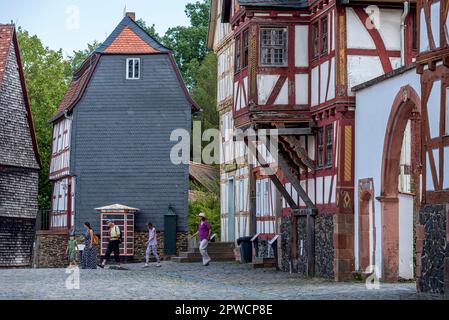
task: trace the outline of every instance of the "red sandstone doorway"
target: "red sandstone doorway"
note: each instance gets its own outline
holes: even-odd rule
[[[413,275],[413,220],[419,201],[417,197],[420,193],[421,157],[421,104],[419,96],[413,88],[407,85],[401,88],[394,101],[390,114],[386,129],[382,164],[381,195],[378,199],[381,203],[381,223],[382,273],[382,280],[388,282],[398,281],[402,273],[411,273],[403,270],[411,267]],[[403,146],[406,130],[409,130],[410,138],[410,163],[404,166],[402,161],[403,157]],[[400,178],[406,175],[410,177],[410,187],[408,192],[400,192],[401,183]],[[408,237],[411,246],[406,253],[408,258],[404,257],[405,250],[399,247],[406,248],[403,243],[407,241],[404,237]]]

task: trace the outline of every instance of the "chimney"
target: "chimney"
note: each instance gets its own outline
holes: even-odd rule
[[[130,18],[135,21],[135,12],[126,12],[126,16],[128,16]]]

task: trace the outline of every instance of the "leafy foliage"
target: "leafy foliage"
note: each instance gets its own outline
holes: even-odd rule
[[[213,233],[216,233],[219,237],[220,233],[220,200],[218,195],[213,193],[201,191],[196,191],[196,200],[189,202],[188,225],[190,234],[193,234],[198,231],[198,226],[199,222],[198,215],[200,212],[204,212],[212,228]]]
[[[87,48],[83,50],[74,51],[72,56],[69,57],[72,72],[74,72],[79,68],[86,58],[88,58],[101,44],[101,43],[95,40],[92,44],[87,44]]]
[[[32,35],[18,27],[17,35],[20,48],[27,89],[36,133],[37,141],[42,162],[42,169],[39,173],[39,189],[38,202],[39,208],[50,208],[51,184],[48,178],[51,147],[52,127],[48,122],[55,111],[64,94],[67,89],[71,74],[70,62],[64,59],[61,50],[55,51],[45,47],[36,35]]]

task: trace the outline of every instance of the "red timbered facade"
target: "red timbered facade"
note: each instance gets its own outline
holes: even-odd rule
[[[449,1],[419,0],[417,11],[419,22],[419,53],[417,59],[417,70],[421,77],[422,125],[422,155],[423,169],[422,208],[417,229],[417,261],[418,265],[417,280],[418,291],[449,292],[449,260],[446,247],[449,239],[449,107]],[[439,219],[437,223],[432,223],[432,219]],[[434,215],[429,220],[430,212]]]
[[[279,152],[276,160],[266,149],[264,141],[258,141],[255,147],[248,135],[244,135],[245,154],[249,151],[249,160],[242,164],[229,161],[228,148],[223,148],[222,183],[226,184],[222,191],[226,196],[223,204],[226,208],[222,215],[222,224],[231,229],[238,220],[228,207],[234,204],[229,198],[237,199],[242,195],[230,195],[229,179],[238,179],[233,170],[247,170],[249,182],[247,192],[250,226],[247,232],[259,240],[256,251],[277,251],[277,264],[281,269],[339,279],[349,277],[354,270],[354,126],[355,98],[351,88],[412,62],[417,55],[416,26],[416,13],[400,1],[362,1],[346,3],[337,0],[291,1],[218,0],[212,2],[209,46],[217,52],[220,67],[221,55],[228,54],[225,45],[233,47],[233,66],[232,105],[219,104],[218,111],[227,118],[232,113],[232,121],[223,120],[221,128],[239,129],[248,134],[250,128],[260,133],[262,129],[278,129],[269,139],[278,141]],[[259,242],[271,242],[278,238],[274,248],[262,249]],[[266,172],[264,162],[276,164],[278,170]],[[225,96],[219,86],[219,100]]]

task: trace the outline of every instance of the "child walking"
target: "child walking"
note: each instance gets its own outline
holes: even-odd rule
[[[78,249],[77,242],[75,239],[76,238],[72,235],[71,235],[68,241],[66,252],[69,262],[69,267],[75,267],[76,265],[76,257]]]
[[[153,226],[151,222],[147,224],[147,225],[149,233],[147,244],[146,253],[146,260],[145,267],[149,267],[149,259],[151,252],[152,252],[155,257],[157,261],[156,267],[161,267],[160,260],[157,250],[157,239],[156,230]]]

